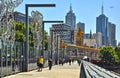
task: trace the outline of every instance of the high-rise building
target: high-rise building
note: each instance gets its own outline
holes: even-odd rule
[[[26,18],[25,14],[24,14],[20,12],[15,11],[14,14],[14,20],[18,22],[18,21],[22,21],[24,24],[26,22]],[[29,16],[29,22],[33,21],[32,20],[31,16],[30,18]]]
[[[71,43],[75,43],[76,39],[75,40],[76,35],[75,32],[76,34],[75,30],[76,22],[76,17],[74,13],[73,12],[71,4],[70,6],[70,10],[65,17],[65,24],[69,25],[70,27],[71,25]]]
[[[51,36],[52,34],[55,35],[55,34],[58,35],[56,34],[60,35],[62,36],[60,36],[62,40],[66,43],[71,43],[71,26],[64,24],[53,24],[52,27]]]
[[[102,4],[102,10],[101,15],[96,18],[96,33],[101,32],[102,34],[102,45],[108,45],[108,36],[109,38],[108,29],[108,17],[106,17],[103,13],[104,9],[103,11],[104,8]]]
[[[114,48],[116,45],[116,25],[111,23],[110,21],[108,25],[109,27],[109,45],[113,46]]]
[[[85,33],[84,35],[84,39],[89,39],[90,38],[90,34],[89,33]]]
[[[101,32],[96,32],[98,33],[93,34],[93,36],[96,41],[96,47],[98,48],[102,47],[102,36]]]
[[[76,17],[74,13],[73,12],[71,4],[70,6],[70,10],[67,14],[65,18],[65,22],[66,24],[71,26],[71,28],[75,28],[76,22]]]
[[[77,25],[77,29],[81,28],[83,33],[85,33],[85,24],[80,22],[78,22]]]
[[[52,42],[50,43],[51,44],[51,52],[55,53],[55,51],[57,52],[59,50],[59,57],[61,57],[63,52],[62,51],[61,45],[58,45],[61,44],[61,42],[64,42],[64,43],[71,43],[71,31],[70,31],[71,30],[71,26],[65,24],[53,24],[52,27],[50,28],[50,36],[51,36],[51,39],[50,39],[51,40],[50,42]],[[60,43],[58,44],[58,43]]]
[[[97,47],[96,38],[95,40],[94,33],[93,35],[91,29],[89,34],[84,34],[86,35],[84,39],[84,45],[90,47]]]

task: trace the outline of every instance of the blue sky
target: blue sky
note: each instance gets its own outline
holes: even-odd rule
[[[31,10],[37,11],[36,10],[40,11],[43,15],[44,16],[44,20],[61,20],[65,21],[65,18],[66,14],[69,10],[70,4],[72,5],[73,12],[75,13],[76,17],[76,23],[81,22],[85,23],[85,33],[89,33],[91,28],[93,34],[94,33],[96,32],[96,17],[98,17],[101,13],[101,9],[102,3],[103,1],[104,9],[104,13],[109,19],[109,21],[115,24],[116,24],[116,38],[119,43],[120,41],[120,34],[119,36],[120,32],[120,9],[119,11],[120,7],[120,0],[24,0],[23,3],[16,8],[15,11],[19,11],[20,12],[25,13],[25,4],[56,4],[56,7],[48,8],[30,8],[29,11],[29,15]],[[46,24],[45,26],[45,30],[49,31],[49,27],[52,25]]]

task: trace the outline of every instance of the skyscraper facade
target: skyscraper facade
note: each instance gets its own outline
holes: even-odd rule
[[[96,41],[96,47],[99,48],[102,46],[102,36],[101,32],[96,32],[98,33],[93,34],[94,38]]]
[[[21,21],[24,23],[26,22],[26,18],[25,14],[24,14],[20,12],[15,11],[14,14],[14,19],[16,22]],[[29,22],[33,21],[32,20],[31,16],[30,18],[29,16]]]
[[[114,48],[116,45],[116,25],[110,22],[109,21],[108,27],[109,25],[109,45],[113,46]]]
[[[65,19],[65,24],[71,26],[71,43],[75,43],[76,38],[75,40],[76,35],[75,32],[76,21],[76,17],[74,13],[73,12],[71,4],[70,6],[70,11],[66,14]]]
[[[57,35],[62,35],[60,36],[62,40],[66,43],[71,43],[71,26],[64,24],[53,24],[52,27],[54,30],[50,33],[53,34],[53,33]]]
[[[73,12],[71,4],[70,6],[70,10],[65,17],[65,22],[66,24],[72,26],[70,27],[75,28],[76,22],[76,17],[74,13]]]
[[[80,22],[78,22],[77,25],[77,29],[81,28],[83,33],[85,33],[85,24]]]
[[[106,17],[103,13],[103,5],[102,8],[102,14],[96,18],[96,33],[101,32],[102,34],[102,45],[108,45],[108,36],[109,38],[108,29],[108,17]]]

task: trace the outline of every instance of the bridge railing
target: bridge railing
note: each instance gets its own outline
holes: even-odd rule
[[[120,75],[119,74],[115,74],[115,73],[107,70],[103,68],[98,66],[86,61],[82,61],[82,62],[84,69],[86,77],[87,78],[120,78]]]

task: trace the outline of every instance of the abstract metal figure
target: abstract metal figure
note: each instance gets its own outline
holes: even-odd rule
[[[35,46],[37,50],[41,50],[42,46],[41,42],[42,44],[42,32],[43,34],[42,30],[42,26],[43,16],[40,12],[36,11],[32,11],[31,14],[32,18],[32,22],[33,26],[32,24],[33,28],[33,31],[32,29],[33,35],[33,39],[35,42],[34,41],[34,46]]]
[[[15,40],[15,29],[13,24],[14,20],[14,15],[13,17],[14,11],[14,9],[20,5],[23,1],[24,0],[0,0],[0,31],[1,31],[0,35],[2,39],[7,40]]]

